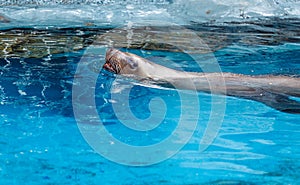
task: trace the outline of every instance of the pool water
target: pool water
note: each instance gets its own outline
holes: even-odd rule
[[[115,27],[94,25],[94,27],[56,28],[25,27],[15,28],[3,27],[1,40],[0,83],[0,184],[154,184],[294,184],[300,184],[300,115],[284,113],[273,109],[259,102],[233,97],[226,97],[225,115],[213,141],[204,151],[199,151],[199,144],[207,127],[212,108],[212,95],[200,92],[196,94],[200,104],[195,103],[194,99],[189,99],[183,108],[180,93],[188,94],[192,93],[153,85],[118,76],[102,69],[105,58],[105,50],[109,47],[109,42],[99,46],[92,46],[93,35],[106,33]],[[225,40],[212,39],[221,46],[212,49],[212,53],[202,52],[193,54],[201,59],[201,66],[209,66],[212,56],[219,66],[221,71],[251,75],[283,75],[300,77],[300,68],[299,19],[272,19],[268,21],[258,19],[250,22],[234,22],[203,24],[191,23],[184,28],[210,35],[226,36]],[[91,146],[82,133],[81,126],[74,110],[74,87],[80,85],[88,92],[94,92],[93,100],[101,123],[100,127],[105,129],[118,140],[129,145],[140,147],[156,144],[169,137],[177,129],[182,111],[192,113],[197,105],[200,110],[199,115],[190,115],[190,119],[187,123],[195,123],[196,127],[187,143],[177,152],[169,158],[151,165],[134,164],[123,165],[107,159]],[[169,49],[165,50],[158,44],[158,49],[128,47],[119,47],[123,51],[131,52],[170,68],[193,72],[203,71],[189,54]],[[159,125],[151,130],[140,132],[126,127],[118,116],[123,116],[129,123],[133,119],[129,116],[130,110],[135,119],[146,119],[153,116],[149,102],[158,97],[164,101],[164,106],[158,102],[155,107],[157,112],[165,112],[164,119],[159,121]],[[82,64],[92,71],[92,76],[96,78],[94,86],[76,83],[81,79],[90,75],[78,70],[78,66]],[[100,123],[88,114],[83,122],[90,126]],[[12,37],[21,40],[10,49],[8,43],[15,42]],[[187,127],[178,133],[183,135],[192,133]],[[79,109],[88,110],[89,105],[82,104]],[[183,144],[179,137],[172,145]],[[164,152],[174,152],[168,148],[161,148]],[[21,47],[28,46],[27,50],[21,51]],[[61,48],[67,42],[68,49]],[[129,151],[123,150],[125,157]],[[122,106],[127,100],[128,106]],[[166,28],[159,28],[162,33]],[[22,41],[19,37],[28,38]],[[127,158],[135,158],[134,155]]]

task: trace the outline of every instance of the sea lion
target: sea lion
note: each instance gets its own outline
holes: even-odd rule
[[[290,96],[300,97],[300,78],[296,78],[285,76],[259,75],[253,76],[230,73],[198,73],[179,71],[168,68],[157,64],[131,53],[123,52],[113,48],[109,48],[106,53],[106,61],[103,67],[104,69],[114,73],[129,76],[141,80],[146,80],[160,85],[175,84],[176,88],[191,90],[195,89],[203,92],[227,95],[258,101],[263,103],[266,105],[283,112],[292,113],[300,113],[300,102],[290,99]],[[220,84],[220,78],[224,79],[224,85]],[[190,79],[195,83],[185,83]],[[213,91],[211,90],[210,86],[214,86]]]

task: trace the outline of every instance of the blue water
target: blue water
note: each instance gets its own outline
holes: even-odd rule
[[[211,109],[211,95],[203,93],[197,93],[200,103],[200,113],[196,129],[188,143],[177,153],[165,161],[149,166],[135,167],[117,164],[98,154],[87,142],[82,135],[75,120],[72,104],[72,87],[76,78],[82,78],[75,72],[86,50],[82,49],[76,52],[51,55],[51,58],[1,58],[0,85],[0,184],[160,184],[300,184],[300,134],[299,115],[289,114],[277,111],[259,102],[231,97],[226,97],[226,112],[218,134],[211,145],[204,152],[199,152],[198,147],[207,124]],[[121,78],[106,71],[101,70],[97,78],[95,89],[95,96],[96,108],[104,127],[116,138],[125,143],[137,146],[145,146],[156,143],[168,137],[177,126],[180,114],[181,103],[178,92],[171,89],[145,85],[126,78]],[[254,75],[265,74],[300,76],[300,47],[299,43],[288,42],[275,45],[250,45],[234,42],[213,53],[217,60],[223,72],[229,72]],[[157,97],[164,99],[167,112],[162,123],[153,130],[145,132],[134,131],[124,126],[114,113],[113,104],[123,103],[114,99],[113,94],[119,94],[119,98],[128,99],[122,93],[130,83],[129,104],[134,115],[140,119],[145,119],[151,115],[148,105],[152,98]],[[127,50],[147,58],[156,60],[158,56],[163,65],[176,69],[180,68],[187,71],[201,72],[191,57],[184,53],[162,51]],[[87,62],[87,66],[104,62],[104,54],[100,54]],[[183,109],[192,111],[194,105],[193,100]],[[197,54],[204,58],[209,54]]]

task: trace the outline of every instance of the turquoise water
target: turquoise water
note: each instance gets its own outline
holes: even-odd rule
[[[258,102],[239,98],[176,90],[115,75],[101,69],[105,59],[105,49],[114,44],[121,50],[133,53],[170,68],[192,72],[215,72],[217,68],[211,62],[217,62],[220,71],[251,75],[282,75],[300,77],[299,2],[292,0],[271,0],[265,1],[255,0],[193,1],[171,0],[119,1],[101,0],[43,1],[37,0],[15,1],[0,0],[0,184],[108,184],[125,185],[160,184],[165,185],[206,184],[232,185],[243,184],[288,184],[295,185],[300,184],[300,115],[280,112]],[[221,118],[221,123],[215,129],[215,135],[209,135],[212,139],[208,147],[201,151],[202,143],[207,129],[210,125],[209,116]],[[128,128],[124,120],[136,126],[139,120],[144,120],[149,117],[153,119],[151,123],[158,123],[153,130],[139,131]],[[128,146],[145,147],[145,152],[132,154],[128,148],[116,148],[112,150],[104,144],[116,145],[116,141],[108,137],[112,136]],[[96,127],[101,134],[96,137],[97,148],[91,144],[82,130]],[[165,44],[169,35],[181,46],[191,49],[193,55],[179,51]],[[163,147],[159,147],[153,156],[148,155],[146,146],[151,146],[166,140],[170,136],[175,136],[173,140]],[[202,52],[194,49],[195,33],[205,41],[207,45]],[[140,163],[138,159],[149,160],[157,156],[170,155],[167,159],[151,165]],[[137,160],[125,165],[120,164],[106,156],[123,157]],[[225,114],[214,112],[214,105],[222,105],[223,98],[226,98]],[[184,31],[177,35],[171,32],[175,23]],[[185,127],[178,129],[182,114],[187,116],[184,122]],[[182,94],[188,97],[187,101],[180,100]],[[110,136],[104,135],[102,130],[107,130]],[[206,52],[207,46],[213,53]],[[104,34],[104,40],[98,38]],[[151,121],[145,121],[146,126]]]
[[[300,180],[299,172],[300,166],[300,134],[299,115],[288,114],[277,111],[258,102],[231,97],[227,97],[226,113],[220,129],[217,136],[209,148],[203,152],[198,151],[199,142],[210,112],[210,95],[199,93],[201,111],[196,130],[192,137],[182,150],[168,160],[150,166],[140,167],[133,167],[121,165],[107,160],[92,149],[84,139],[79,130],[73,114],[71,92],[76,68],[85,50],[81,50],[73,53],[54,54],[50,61],[43,58],[11,58],[1,59],[1,83],[0,132],[0,184],[153,184],[298,184]],[[167,137],[176,126],[180,112],[180,100],[177,92],[171,89],[164,89],[144,86],[138,83],[133,85],[129,99],[132,110],[138,118],[145,118],[150,115],[147,105],[151,98],[159,96],[164,99],[167,107],[166,117],[163,123],[154,130],[144,133],[139,133],[123,126],[115,116],[111,104],[111,94],[110,89],[114,81],[118,81],[119,87],[125,87],[131,81],[125,78],[118,78],[114,75],[102,70],[99,74],[95,91],[97,108],[106,129],[117,138],[126,143],[134,145],[147,145],[155,143]],[[248,46],[234,43],[213,53],[221,67],[222,71],[255,75],[262,74],[278,74],[300,76],[300,46],[296,43],[288,43],[270,46]],[[174,63],[165,63],[166,66],[175,68],[181,66],[188,71],[199,71],[193,64],[192,58],[183,53],[172,52],[132,50],[129,51],[145,57],[158,56],[162,59],[167,58]],[[103,62],[105,56],[99,55],[95,60]]]

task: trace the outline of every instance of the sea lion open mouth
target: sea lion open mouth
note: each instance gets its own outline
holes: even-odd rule
[[[113,73],[119,74],[118,73],[114,67],[112,66],[110,62],[106,62],[103,66],[104,69]]]

